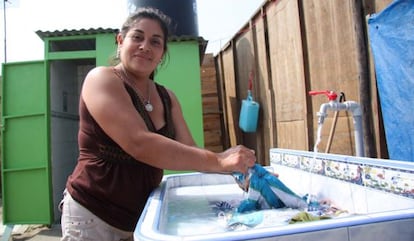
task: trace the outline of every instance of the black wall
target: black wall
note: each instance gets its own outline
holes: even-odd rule
[[[185,35],[186,36],[198,36],[198,26],[197,9],[196,0],[129,0],[129,4],[137,8],[142,7],[152,7],[157,8],[163,12],[167,15],[172,19],[172,35],[179,36]]]

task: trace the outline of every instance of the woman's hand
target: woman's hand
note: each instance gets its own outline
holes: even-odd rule
[[[248,169],[254,165],[256,161],[255,151],[244,146],[240,145],[228,149],[223,152],[217,154],[218,161],[221,166],[225,172],[239,172],[247,174],[248,173]]]

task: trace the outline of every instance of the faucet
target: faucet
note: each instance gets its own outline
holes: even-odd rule
[[[338,95],[333,91],[325,90],[327,91],[309,91],[309,95],[318,95],[323,94],[328,97],[329,102],[321,104],[319,112],[317,112],[318,120],[318,125],[323,125],[324,120],[327,116],[327,110],[338,111],[343,110],[351,112],[353,117],[354,133],[355,140],[356,156],[364,157],[365,156],[363,136],[362,115],[362,111],[360,106],[357,102],[353,101],[346,101],[341,103],[337,99]]]

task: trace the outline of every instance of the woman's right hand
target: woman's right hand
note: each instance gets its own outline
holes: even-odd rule
[[[248,173],[248,169],[254,165],[256,161],[255,151],[246,147],[242,145],[237,145],[239,146],[232,147],[228,149],[223,152],[217,154],[217,156],[219,163],[224,170],[224,172],[239,172],[247,174]]]

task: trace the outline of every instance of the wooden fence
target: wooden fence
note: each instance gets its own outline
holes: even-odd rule
[[[375,75],[368,42],[366,19],[369,14],[380,11],[389,4],[391,0],[282,0],[270,0],[265,2],[245,25],[214,58],[217,72],[219,107],[222,114],[221,140],[224,148],[238,144],[242,144],[255,149],[260,163],[267,164],[269,159],[268,152],[272,147],[302,150],[313,150],[317,127],[317,113],[321,104],[327,102],[326,96],[309,96],[308,90],[331,90],[344,94],[346,100],[353,100],[361,104],[363,112],[363,120],[365,156],[387,158],[386,144],[376,86]],[[322,141],[318,147],[318,151],[349,155],[355,155],[355,146],[352,114],[345,112],[334,113],[328,112],[328,117],[324,123],[322,131]],[[254,72],[253,97],[260,105],[260,113],[258,129],[256,133],[243,133],[238,126],[241,101],[247,97],[249,72]]]
[[[224,147],[222,139],[222,127],[224,124],[221,119],[223,113],[220,110],[219,100],[218,95],[216,72],[214,58],[212,54],[206,54],[203,58],[200,75],[201,75],[202,98],[203,114],[204,144],[205,148],[215,152],[219,152],[223,151]]]

